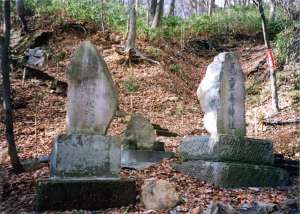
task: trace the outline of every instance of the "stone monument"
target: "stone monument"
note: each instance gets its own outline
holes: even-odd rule
[[[174,166],[177,170],[197,178],[214,184],[223,187],[271,186],[284,185],[288,184],[288,175],[286,171],[272,166],[274,161],[273,148],[272,142],[267,140],[251,139],[246,137],[245,106],[245,97],[244,76],[240,64],[236,55],[231,52],[227,52],[219,54],[215,57],[213,62],[208,66],[206,74],[197,91],[197,95],[203,110],[205,114],[203,120],[204,126],[210,134],[210,137],[202,136],[196,136],[184,138],[179,149],[181,158],[185,162]]]
[[[67,127],[66,134],[59,135],[54,141],[50,158],[50,178],[45,180],[39,180],[37,186],[36,211],[55,210],[64,210],[83,209],[94,210],[115,207],[125,206],[135,203],[136,195],[136,191],[135,182],[131,180],[121,180],[118,175],[120,169],[121,153],[121,140],[117,137],[104,136],[108,127],[117,108],[118,103],[117,94],[113,81],[106,64],[103,59],[97,52],[96,48],[89,42],[83,42],[72,58],[70,66],[67,72],[68,86],[67,117]]]

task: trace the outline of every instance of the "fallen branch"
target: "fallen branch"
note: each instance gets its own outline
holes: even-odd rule
[[[126,58],[121,60],[123,64],[131,64],[131,62],[147,61],[148,62],[159,65],[161,64],[159,62],[149,58],[143,55],[139,50],[135,48],[130,48],[132,49],[126,50],[115,49],[116,52],[121,55],[126,56],[124,57]]]
[[[253,66],[252,67],[248,73],[247,71],[247,76],[251,75],[257,72],[262,69],[266,62],[266,59],[264,58],[259,61]]]
[[[263,123],[265,125],[283,125],[294,124],[298,124],[300,123],[300,119],[293,119],[289,120],[284,120],[286,121],[278,120],[264,120]]]
[[[36,68],[27,65],[23,65],[26,70],[25,79],[30,78],[35,78],[44,81],[49,81],[50,83],[50,88],[54,90],[56,91],[54,92],[61,94],[66,95],[67,85],[67,83],[59,80]]]
[[[176,133],[172,132],[165,128],[162,128],[160,125],[156,124],[152,124],[153,127],[156,131],[157,136],[173,137],[175,137],[180,136]]]

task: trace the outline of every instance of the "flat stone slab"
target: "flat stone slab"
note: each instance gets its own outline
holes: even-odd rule
[[[251,187],[266,187],[285,186],[289,184],[288,174],[285,170],[269,166],[240,163],[216,162],[199,160],[197,161],[192,161],[184,162],[181,164],[176,164],[174,167],[176,170],[202,181],[205,181],[221,187],[228,188]]]
[[[118,174],[120,170],[121,152],[120,148],[121,146],[121,140],[116,137],[112,137],[97,135],[72,134],[70,135],[59,135],[54,141],[54,142],[50,158],[50,176],[53,177],[66,178],[91,177],[114,178],[118,178]]]
[[[35,204],[35,210],[40,212],[50,210],[69,210],[78,209],[95,210],[125,206],[132,204],[135,204],[136,198],[136,188],[135,181],[131,180],[107,179],[106,180],[88,179],[84,180],[78,179],[49,179],[47,180],[39,180],[37,186],[37,192]]]
[[[122,168],[126,168],[140,170],[147,168],[155,164],[160,162],[162,159],[166,158],[168,159],[174,157],[174,153],[170,152],[153,151],[143,150],[123,150],[121,154],[121,166]]]
[[[184,161],[189,160],[207,160],[237,162],[252,163],[256,163],[264,165],[272,165],[274,161],[273,146],[272,142],[268,140],[263,140],[247,138],[240,138],[230,135],[220,135],[218,141],[216,142],[208,137],[197,136],[193,137],[188,137],[184,138],[179,148],[180,156]]]

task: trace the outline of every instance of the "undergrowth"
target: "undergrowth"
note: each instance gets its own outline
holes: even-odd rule
[[[279,65],[283,65],[287,63],[289,60],[289,58],[290,46],[293,40],[294,34],[296,31],[296,29],[300,27],[300,23],[295,21],[295,22],[290,25],[284,30],[277,35],[274,41],[274,51],[277,61],[277,62]]]
[[[151,40],[163,39],[170,40],[177,40],[186,39],[198,35],[214,36],[220,38],[236,37],[241,34],[253,35],[261,31],[261,23],[258,11],[254,6],[236,6],[217,11],[210,16],[205,14],[201,15],[193,15],[186,19],[178,17],[170,16],[163,17],[161,27],[153,29],[148,26],[146,18],[146,8],[139,7],[138,16],[137,24],[138,36]],[[128,9],[126,5],[122,4],[115,0],[112,0],[102,5],[99,0],[46,0],[27,0],[27,6],[33,10],[38,15],[52,15],[59,12],[77,20],[94,22],[98,24],[103,23],[108,27],[115,31],[126,33],[127,25],[127,13]],[[290,24],[288,20],[284,15],[282,11],[278,7],[276,21],[268,22],[268,28],[270,35],[275,35],[281,31]]]

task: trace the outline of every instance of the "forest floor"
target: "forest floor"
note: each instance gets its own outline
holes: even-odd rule
[[[161,65],[156,65],[145,62],[134,64],[128,67],[121,65],[120,61],[123,57],[116,52],[115,47],[122,44],[122,36],[116,33],[104,32],[93,32],[85,33],[75,28],[69,28],[63,29],[49,23],[43,22],[44,26],[37,25],[38,21],[32,24],[37,29],[51,30],[53,35],[49,40],[46,63],[41,70],[59,80],[65,81],[65,71],[71,56],[82,41],[89,40],[95,45],[107,63],[119,93],[119,114],[114,119],[109,129],[108,135],[122,135],[130,116],[134,113],[140,113],[152,122],[179,134],[179,137],[173,138],[160,137],[160,141],[165,142],[166,150],[176,152],[183,136],[207,134],[202,123],[202,114],[196,95],[196,90],[205,73],[206,68],[218,51],[214,50],[203,50],[203,53],[194,53],[185,49],[174,43],[161,40],[151,43],[145,40],[139,40],[136,45],[142,52],[154,59],[159,61]],[[290,95],[293,72],[290,77],[286,77],[289,71],[279,71],[278,76],[284,73],[286,78],[280,78],[279,103],[281,110],[279,114],[272,114],[267,66],[263,64],[257,71],[256,67],[264,59],[265,53],[262,43],[256,40],[241,40],[219,45],[225,50],[234,51],[238,53],[246,78],[246,85],[248,93],[246,106],[247,110],[247,130],[248,136],[273,140],[275,152],[283,154],[286,158],[299,159],[299,132],[295,123],[282,126],[275,125],[271,126],[263,123],[265,118],[280,120],[299,119],[300,115]],[[22,69],[14,68],[12,78],[12,86],[14,90],[14,104],[22,107],[15,110],[14,114],[15,122],[15,137],[19,155],[22,160],[39,157],[50,153],[53,137],[65,131],[66,96],[52,89],[47,82],[35,79],[22,80],[23,73]],[[294,198],[298,196],[298,179],[293,176],[291,186],[274,188],[249,188],[229,189],[217,188],[205,182],[193,179],[172,169],[171,163],[176,162],[177,158],[162,161],[162,162],[144,170],[121,170],[121,176],[136,179],[139,188],[146,178],[157,178],[167,180],[173,184],[181,195],[183,199],[177,210],[181,213],[192,213],[194,208],[205,208],[213,200],[219,200],[237,207],[246,202],[259,201],[276,203],[280,205],[288,198]],[[15,213],[23,211],[31,211],[33,207],[35,185],[38,179],[49,177],[49,171],[47,166],[32,172],[16,175],[11,172],[8,156],[2,162],[7,177],[0,209],[6,213]],[[124,209],[108,209],[106,213],[133,212],[146,211],[139,201],[135,206]],[[7,149],[3,135],[1,135],[0,148],[2,152]],[[0,132],[4,134],[4,125],[0,123]],[[159,211],[156,213],[165,213],[168,211]]]

